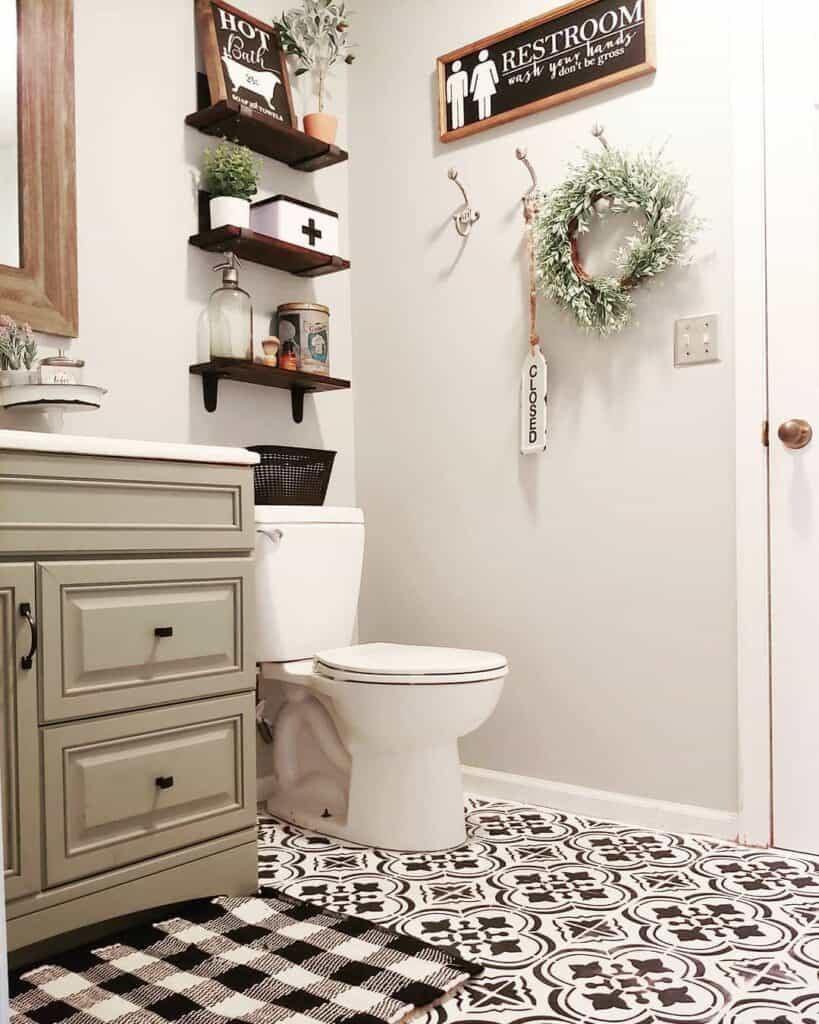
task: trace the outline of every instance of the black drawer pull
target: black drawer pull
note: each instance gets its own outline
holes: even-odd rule
[[[172,788],[174,785],[174,776],[161,776],[156,779],[156,785],[159,789],[164,790]]]
[[[19,607],[19,615],[27,620],[30,630],[30,648],[28,654],[21,656],[21,668],[24,670],[30,670],[33,666],[33,657],[37,650],[38,635],[37,634],[37,624],[33,617],[31,605],[27,602],[22,602]]]
[[[168,626],[164,627],[156,627],[154,631],[154,635],[159,638],[167,638],[173,636],[173,627]]]

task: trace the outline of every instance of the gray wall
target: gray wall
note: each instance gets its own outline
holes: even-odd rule
[[[737,808],[736,735],[734,432],[729,70],[723,55],[729,12],[703,0],[658,3],[658,74],[445,146],[437,141],[435,56],[540,12],[529,0],[506,3],[358,0],[356,30],[361,46],[352,81],[353,318],[356,338],[356,430],[358,497],[368,516],[368,546],[360,621],[361,637],[502,650],[514,669],[494,719],[463,743],[464,760],[473,765],[564,783],[726,810]],[[608,340],[583,336],[569,319],[542,302],[540,329],[550,370],[548,453],[523,459],[517,453],[519,371],[528,338],[520,197],[528,181],[514,148],[525,144],[545,186],[560,182],[596,120],[604,122],[611,143],[631,148],[668,142],[667,155],[690,174],[698,214],[708,219],[694,266],[639,292],[637,325]],[[722,364],[678,369],[672,367],[673,321],[678,317],[708,312],[720,314]],[[457,167],[483,217],[463,248],[449,219],[459,197],[446,175]]]

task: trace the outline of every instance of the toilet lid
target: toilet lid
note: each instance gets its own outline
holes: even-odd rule
[[[320,652],[314,658],[314,668],[317,673],[329,678],[389,684],[427,684],[478,681],[503,677],[508,673],[507,661],[502,655],[491,652],[387,643],[370,643]]]

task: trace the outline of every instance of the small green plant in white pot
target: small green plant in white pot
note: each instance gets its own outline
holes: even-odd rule
[[[11,317],[0,313],[0,387],[16,386],[33,383],[35,374],[31,371],[37,356],[37,346],[29,323],[18,324]]]
[[[202,158],[202,187],[210,196],[210,220],[212,229],[227,225],[243,228],[249,228],[251,196],[256,195],[261,162],[248,148],[230,141],[223,141],[204,151]]]
[[[327,78],[333,66],[340,62],[351,64],[356,60],[348,34],[349,27],[346,3],[342,0],[302,0],[300,5],[285,12],[274,23],[279,34],[283,50],[297,59],[296,76],[312,72],[315,76],[319,111],[303,115],[304,132],[329,144],[335,143],[338,121],[336,116],[325,112],[325,105]]]

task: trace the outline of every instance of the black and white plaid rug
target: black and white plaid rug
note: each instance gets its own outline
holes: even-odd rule
[[[129,930],[105,947],[75,951],[12,978],[11,1021],[15,1024],[167,1024],[224,1024],[228,1020],[255,1024],[399,1024],[442,1001],[483,970],[446,951],[360,919],[345,917],[265,888],[262,897],[198,901],[175,908],[179,916]]]

